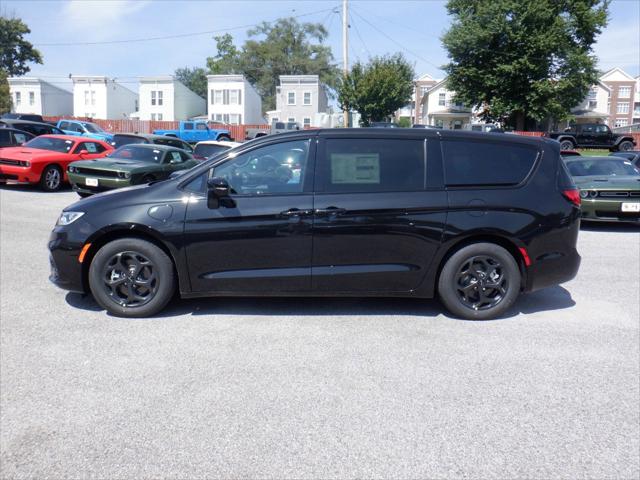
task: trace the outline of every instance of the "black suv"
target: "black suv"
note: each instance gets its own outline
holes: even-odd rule
[[[562,132],[555,132],[545,133],[546,136],[560,142],[561,146],[561,150],[572,150],[576,148],[606,148],[612,151],[625,151],[632,150],[636,143],[632,135],[618,134],[613,133],[607,125],[601,124],[576,124]]]
[[[580,213],[580,197],[560,157],[559,143],[545,139],[459,131],[404,129],[339,129],[303,131],[263,137],[201,164],[176,179],[125,189],[84,199],[64,209],[50,238],[52,281],[64,289],[92,293],[99,304],[115,315],[131,317],[151,316],[163,308],[177,289],[182,297],[223,296],[386,296],[430,298],[437,295],[454,315],[471,319],[490,319],[505,313],[521,291],[530,291],[567,281],[575,277],[581,260],[576,250]]]

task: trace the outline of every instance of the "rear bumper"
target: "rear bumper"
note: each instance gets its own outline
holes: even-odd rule
[[[567,253],[562,253],[558,252],[538,258],[527,270],[527,280],[524,291],[529,292],[571,281],[576,276],[582,259],[575,248]]]

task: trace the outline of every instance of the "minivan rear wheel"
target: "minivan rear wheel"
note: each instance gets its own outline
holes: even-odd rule
[[[500,246],[492,243],[475,243],[462,248],[453,254],[446,262],[441,272],[438,284],[438,294],[445,307],[456,316],[472,320],[486,320],[498,317],[511,307],[520,292],[521,277],[519,269],[514,258],[507,250]]]
[[[94,298],[101,306],[114,315],[124,317],[145,317],[154,315],[164,308],[171,298],[175,288],[174,271],[172,261],[165,252],[150,242],[135,238],[123,238],[108,243],[98,250],[89,267],[89,285]]]

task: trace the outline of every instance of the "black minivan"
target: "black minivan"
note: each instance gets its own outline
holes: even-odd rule
[[[334,129],[301,131],[258,138],[192,169],[175,179],[100,194],[65,207],[50,237],[51,280],[63,289],[92,294],[99,304],[114,315],[129,317],[150,316],[162,310],[177,289],[182,297],[219,296],[355,296],[438,297],[453,315],[477,320],[499,317],[513,304],[518,294],[565,282],[576,276],[580,261],[576,246],[580,217],[580,196],[560,157],[559,144],[553,140],[476,132],[418,129]]]

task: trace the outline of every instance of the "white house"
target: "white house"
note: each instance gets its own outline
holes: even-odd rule
[[[140,120],[162,120],[166,121],[185,120],[203,114],[206,110],[206,101],[172,76],[151,76],[139,78],[139,109],[138,116]]]
[[[244,75],[208,75],[208,97],[207,101],[208,118],[212,121],[229,124],[264,124],[262,113],[262,101],[260,96],[252,85],[246,80]]]
[[[25,113],[38,114],[44,116],[56,116],[71,115],[73,112],[73,94],[67,90],[55,86],[38,78],[32,77],[11,77],[8,80],[14,113]]]
[[[317,113],[328,113],[328,98],[325,84],[320,83],[318,75],[280,75],[280,85],[276,90],[276,110],[267,112],[269,122],[279,121],[290,122],[297,122],[303,126],[316,126]]]
[[[445,129],[462,129],[465,124],[471,123],[472,117],[471,109],[455,102],[455,92],[446,88],[446,78],[426,90],[422,96],[420,112],[422,116],[420,123],[422,124],[436,126]]]
[[[138,95],[109,78],[105,76],[80,76],[72,75],[73,87],[73,115],[77,117],[85,117],[103,119],[118,119],[127,118],[138,109]]]
[[[592,86],[586,98],[579,104],[570,111],[574,118],[575,123],[607,123],[609,116],[609,105],[611,89],[606,85],[600,81],[597,84]]]

